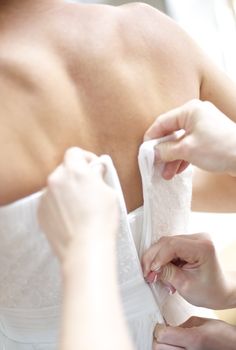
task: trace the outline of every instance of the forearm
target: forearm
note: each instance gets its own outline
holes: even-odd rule
[[[120,297],[117,282],[115,242],[111,239],[110,241],[105,241],[89,242],[78,249],[68,260],[63,269],[64,284],[63,329],[61,350],[66,350],[83,349],[90,350],[99,349],[104,350],[117,349],[132,350],[132,346],[129,337],[122,311]]]

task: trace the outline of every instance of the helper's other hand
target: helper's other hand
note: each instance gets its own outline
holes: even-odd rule
[[[143,140],[145,140],[163,137],[181,129],[185,131],[184,135],[175,141],[161,143],[156,148],[156,161],[166,163],[162,174],[165,179],[170,179],[176,174],[184,170],[189,163],[210,172],[224,172],[236,177],[236,124],[233,122],[221,112],[210,102],[203,102],[199,100],[192,100],[184,105],[159,116],[146,133]]]
[[[199,318],[200,317],[191,317],[190,319],[178,327],[166,327],[162,325],[157,325],[154,334],[153,350],[177,350],[181,349],[190,350],[235,350],[236,338],[236,327],[219,320]]]
[[[48,185],[42,197],[39,208],[39,222],[60,260],[62,260],[73,251],[77,255],[77,249],[79,245],[85,245],[91,242],[106,240],[115,240],[115,235],[118,224],[118,212],[117,197],[115,191],[104,182],[103,177],[104,167],[96,163],[93,167],[91,162],[97,159],[95,155],[77,148],[71,148],[66,152],[63,164],[58,167],[48,178]]]
[[[187,235],[167,236],[163,237],[156,243],[151,246],[144,254],[142,260],[142,264],[144,276],[149,284],[158,280],[170,285],[176,289],[182,297],[192,304],[213,309],[217,309],[230,308],[236,306],[236,291],[235,284],[232,280],[227,278],[223,272],[217,256],[215,248],[212,242],[206,234],[195,234],[191,235]]]

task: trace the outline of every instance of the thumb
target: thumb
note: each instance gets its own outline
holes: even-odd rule
[[[160,273],[158,273],[158,277],[157,279],[163,281],[161,282],[166,283],[172,285],[177,291],[181,291],[181,287],[183,286],[186,279],[185,275],[182,269],[171,263],[169,263],[162,267]]]
[[[159,144],[155,146],[155,157],[157,162],[171,162],[171,161],[183,159],[181,155],[179,144],[181,143],[178,141],[171,141],[167,142],[164,142]]]
[[[167,349],[172,348],[170,345],[174,346],[174,349],[181,348],[179,349],[184,349],[188,348],[189,349],[188,345],[193,344],[193,338],[191,330],[182,328],[183,327],[174,327],[161,325],[157,324],[154,331],[154,338],[157,344],[167,344],[170,346],[164,348]]]

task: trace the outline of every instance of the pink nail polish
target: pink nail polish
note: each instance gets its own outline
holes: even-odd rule
[[[160,279],[161,273],[159,273],[155,271],[151,271],[147,276],[145,279],[147,283],[155,283]]]
[[[145,279],[147,283],[153,283],[153,282],[155,278],[155,274],[156,276],[155,272],[151,271],[153,272],[151,272],[147,275]]]
[[[169,295],[173,295],[176,291],[175,287],[170,284],[171,283],[165,282],[165,287],[168,292]]]

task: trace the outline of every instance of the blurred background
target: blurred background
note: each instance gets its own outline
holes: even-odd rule
[[[236,0],[149,0],[144,2],[153,6],[167,14],[179,23],[198,43],[208,54],[230,77],[236,81]],[[211,234],[219,253],[220,258],[226,270],[236,270],[236,213],[205,213],[193,212],[191,218],[190,232],[208,232]],[[236,309],[221,311],[216,313],[218,317],[236,325]],[[77,0],[77,2],[86,3],[104,3],[117,6],[126,3],[135,1],[115,0]]]

